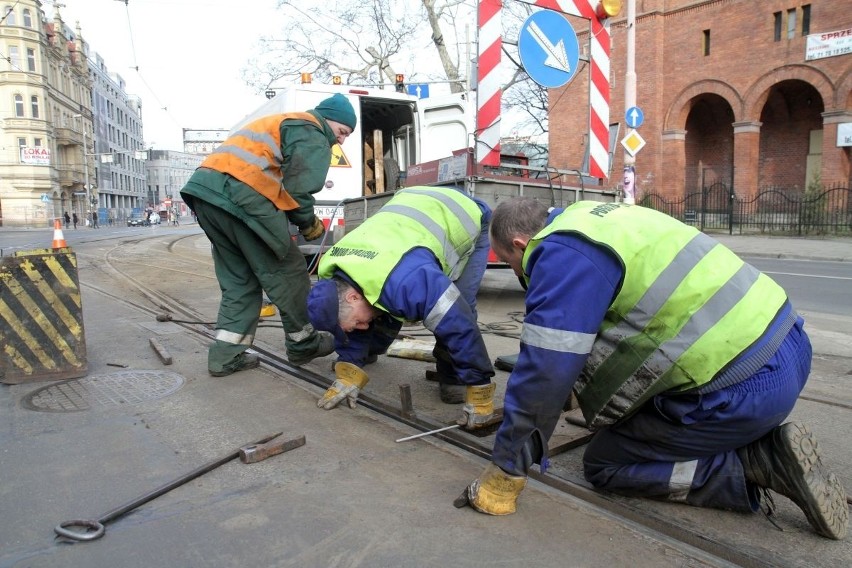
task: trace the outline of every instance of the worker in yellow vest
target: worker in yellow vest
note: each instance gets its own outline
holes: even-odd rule
[[[496,435],[491,462],[456,502],[489,514],[511,514],[533,463],[547,468],[547,442],[573,389],[588,425],[596,432],[583,457],[585,478],[596,487],[622,494],[666,499],[692,505],[750,512],[771,504],[767,489],[782,494],[800,506],[815,531],[828,538],[841,539],[847,532],[848,510],[844,488],[822,463],[817,441],[806,424],[785,422],[809,376],[812,353],[810,341],[783,288],[717,241],[661,212],[622,203],[578,202],[564,209],[550,209],[530,198],[503,201],[495,210],[490,229],[492,248],[526,283],[526,311],[518,359],[507,384],[502,425]]]

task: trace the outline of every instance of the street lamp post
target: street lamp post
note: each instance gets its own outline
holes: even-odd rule
[[[88,163],[87,140],[87,136],[85,126],[83,122],[83,115],[78,113],[78,114],[73,115],[73,118],[79,118],[80,122],[83,139],[83,150],[82,155],[84,162],[84,177],[86,201],[86,225],[94,228],[94,225],[91,213],[91,200]]]

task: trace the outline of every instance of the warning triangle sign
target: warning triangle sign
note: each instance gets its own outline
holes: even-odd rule
[[[330,167],[340,167],[351,168],[351,164],[339,144],[335,144],[332,148],[332,154],[331,158]]]

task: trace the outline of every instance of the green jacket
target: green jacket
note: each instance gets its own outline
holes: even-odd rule
[[[307,111],[318,117],[322,130],[309,121],[294,119],[283,120],[280,125],[283,184],[289,194],[299,205],[298,209],[287,211],[280,210],[268,199],[249,186],[229,175],[206,168],[200,168],[195,171],[181,191],[184,200],[192,208],[194,199],[200,199],[224,210],[243,222],[264,240],[279,257],[283,258],[290,246],[290,237],[288,221],[302,228],[311,224],[314,218],[314,194],[323,189],[331,160],[331,147],[337,143],[335,136],[325,120],[313,111]]]

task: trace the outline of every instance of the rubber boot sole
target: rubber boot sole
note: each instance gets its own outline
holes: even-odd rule
[[[796,495],[786,495],[802,509],[812,527],[821,535],[833,539],[841,539],[846,535],[848,523],[848,508],[844,489],[837,477],[826,469],[820,457],[817,440],[806,425],[798,423],[787,423],[782,426],[776,449],[785,458],[783,462],[788,466],[788,476],[803,479],[803,484],[796,484],[800,493]]]

